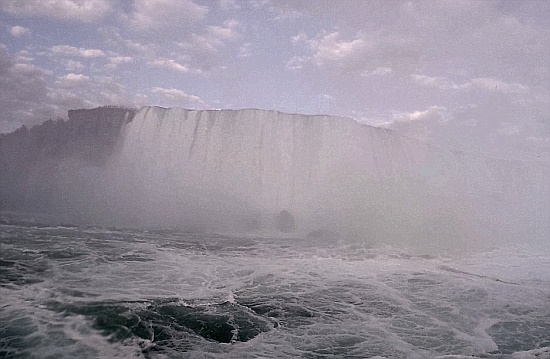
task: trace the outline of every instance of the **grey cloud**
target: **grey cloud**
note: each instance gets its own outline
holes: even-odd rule
[[[42,121],[48,117],[54,115],[49,106],[45,105],[48,101],[47,79],[50,75],[48,72],[31,64],[21,63],[15,62],[4,46],[0,45],[0,108],[2,108],[2,114],[0,118],[0,131],[4,132],[13,130],[24,124],[30,125]]]
[[[137,107],[144,104],[148,97],[138,94],[130,94],[124,86],[111,77],[105,76],[88,76],[83,74],[71,73],[58,77],[52,86],[48,86],[48,80],[53,77],[53,74],[30,63],[17,62],[7,51],[5,47],[0,44],[0,106],[3,110],[0,119],[0,132],[10,132],[23,125],[33,125],[44,121],[50,118],[65,117],[69,109],[86,108],[103,105],[125,105],[131,107]]]

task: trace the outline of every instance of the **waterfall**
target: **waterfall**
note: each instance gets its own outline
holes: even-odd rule
[[[42,125],[0,136],[0,210],[40,214],[57,222],[102,225],[174,228],[192,231],[245,232],[260,235],[308,236],[323,239],[341,238],[372,244],[401,244],[412,247],[469,247],[481,243],[497,246],[504,241],[523,241],[548,245],[550,237],[550,165],[544,162],[496,159],[437,147],[390,130],[363,125],[349,118],[292,114],[256,109],[199,111],[175,108],[144,107],[136,113],[132,110],[112,108],[71,111],[69,121],[48,121]]]
[[[125,203],[139,212],[138,216],[176,225],[185,223],[207,228],[232,225],[273,229],[275,216],[284,210],[296,218],[296,227],[305,233],[318,230],[336,230],[349,236],[363,237],[374,242],[385,242],[396,238],[411,243],[421,239],[436,242],[495,235],[494,231],[500,228],[514,229],[529,230],[540,236],[548,233],[547,201],[540,199],[548,195],[548,169],[536,163],[497,160],[434,147],[417,140],[401,136],[392,131],[359,124],[350,118],[291,114],[262,110],[190,110],[175,108],[143,107],[125,128],[119,154],[112,163],[118,178],[132,189]]]

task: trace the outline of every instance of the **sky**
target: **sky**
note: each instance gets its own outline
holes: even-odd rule
[[[146,105],[200,109],[239,108],[262,108],[294,113],[348,116],[362,123],[393,129],[404,135],[462,151],[487,153],[496,157],[550,159],[550,0],[435,0],[426,1],[370,0],[0,0],[0,133],[58,118],[66,118],[68,109],[115,105],[137,108]]]

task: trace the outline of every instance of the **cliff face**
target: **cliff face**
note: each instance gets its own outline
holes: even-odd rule
[[[23,127],[11,133],[0,135],[0,210],[53,211],[56,203],[61,201],[60,194],[64,191],[60,188],[67,173],[74,172],[86,167],[102,167],[114,151],[124,125],[131,121],[135,114],[134,110],[119,108],[102,107],[88,110],[69,110],[69,120],[48,121],[30,129]]]

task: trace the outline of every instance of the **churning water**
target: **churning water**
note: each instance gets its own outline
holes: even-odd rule
[[[44,227],[0,224],[0,358],[110,358],[114,357],[165,358],[550,358],[550,253],[515,246],[452,257],[405,254],[393,248],[371,248],[329,240],[196,234],[171,231],[147,231],[68,227]]]

